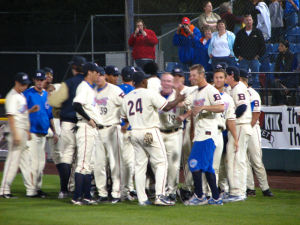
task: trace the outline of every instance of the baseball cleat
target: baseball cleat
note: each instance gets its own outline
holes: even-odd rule
[[[111,203],[114,204],[119,203],[117,202],[121,202],[121,199],[120,198],[116,198],[112,197]]]
[[[177,198],[176,200],[176,194],[171,194],[168,196],[171,201],[176,202]]]
[[[15,199],[19,198],[11,194],[2,194],[4,195],[0,195],[1,198],[10,199]]]
[[[104,197],[100,196],[95,200],[99,203],[103,203],[108,202],[108,197]]]
[[[59,192],[58,197],[58,199],[64,199],[69,197],[69,193],[67,192],[61,192],[63,191]]]
[[[86,205],[98,205],[97,201],[96,201],[92,199],[90,199],[84,198],[82,201],[83,204]]]
[[[130,202],[131,201],[137,200],[137,194],[135,190],[134,191],[130,191],[127,196],[127,198]]]
[[[81,200],[76,200],[72,199],[71,202],[73,205],[81,205],[79,206],[83,205],[83,202],[79,201]]]
[[[147,200],[143,202],[139,202],[140,207],[141,206],[145,206],[152,205],[152,202],[148,200]]]
[[[208,204],[211,205],[223,205],[223,201],[222,198],[219,197],[216,201],[214,198],[210,198],[208,201]]]
[[[189,191],[185,190],[181,188],[177,190],[177,194],[182,202],[183,203],[188,200],[192,197],[192,193]]]
[[[38,190],[37,193],[38,197],[42,198],[46,198],[47,194],[41,190]]]
[[[268,189],[264,191],[262,191],[263,195],[263,196],[268,197],[274,197],[274,194]]]
[[[229,194],[230,193],[224,191],[220,193],[219,197],[223,199],[224,199],[228,198]]]
[[[251,197],[255,197],[256,195],[256,191],[255,190],[247,189],[247,191],[246,192],[248,198],[248,196]]]
[[[170,201],[172,200],[167,196],[160,195],[156,196],[154,204],[156,205],[167,206],[171,206],[175,205],[175,202],[174,201]]]
[[[235,202],[240,201],[244,201],[246,198],[243,196],[239,196],[229,195],[228,198],[224,199],[223,198],[223,203]]]
[[[199,205],[204,205],[208,204],[208,201],[205,195],[201,195],[203,196],[200,198],[195,194],[188,200],[184,202],[186,203],[183,204],[188,205],[194,206]]]

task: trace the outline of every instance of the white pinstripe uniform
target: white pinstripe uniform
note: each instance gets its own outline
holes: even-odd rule
[[[15,124],[16,131],[21,139],[21,143],[17,146],[13,144],[13,138],[11,134],[8,137],[8,154],[5,162],[2,180],[0,191],[0,195],[4,195],[11,194],[10,188],[13,181],[17,173],[19,166],[20,168],[24,179],[24,184],[27,190],[27,193],[30,194],[29,192],[31,187],[31,178],[30,174],[31,170],[28,168],[27,159],[28,154],[24,154],[26,145],[28,138],[29,123],[29,119],[26,99],[22,93],[18,93],[15,89],[11,89],[6,97],[5,108],[7,115],[13,116]]]
[[[176,119],[177,116],[184,114],[184,107],[175,107],[167,112],[159,111],[160,127],[161,133],[165,146],[167,154],[168,162],[167,190],[168,194],[176,194],[177,187],[179,175],[181,155],[183,138],[183,133],[182,129],[183,127],[183,123],[178,122]],[[175,100],[176,96],[176,92],[174,89],[171,93],[166,100],[171,101]]]
[[[120,109],[124,95],[123,91],[117,86],[106,82],[105,86],[97,91],[96,101],[99,114],[102,122],[103,128],[98,130],[98,137],[95,152],[95,157],[94,172],[96,185],[99,193],[99,196],[103,197],[107,197],[108,195],[106,187],[106,178],[107,158],[110,166],[112,180],[113,184],[112,189],[112,198],[120,198],[121,167],[120,138]]]
[[[236,119],[236,125],[238,140],[238,150],[235,154],[234,141],[232,135],[228,132],[227,155],[227,167],[228,165],[227,173],[230,189],[230,195],[236,196],[240,196],[245,197],[246,191],[247,169],[247,150],[249,139],[252,133],[252,128],[250,124],[252,118],[250,102],[250,97],[246,86],[240,81],[237,85],[232,88],[231,93],[231,97],[233,98],[236,108],[244,103],[247,107],[247,108],[243,115]]]
[[[254,171],[257,178],[259,182],[260,188],[264,191],[269,189],[269,188],[266,171],[262,161],[261,137],[261,132],[259,123],[259,119],[256,124],[253,127],[253,132],[249,140],[248,149],[248,159],[247,182],[247,188],[251,190],[255,190],[255,186],[254,181],[252,169],[252,167]],[[250,95],[251,106],[253,107],[252,112],[259,112],[260,114],[261,108],[261,99],[259,95],[253,88],[249,87],[248,91]]]
[[[147,201],[147,196],[145,192],[146,171],[148,160],[148,156],[150,156],[150,162],[154,172],[156,181],[155,188],[156,196],[165,194],[165,190],[168,164],[165,148],[159,128],[160,124],[157,110],[162,110],[167,105],[168,101],[159,94],[148,89],[143,88],[139,88],[132,91],[125,96],[122,106],[121,115],[122,118],[127,119],[132,127],[131,139],[135,152],[135,180],[138,199],[140,203]],[[145,133],[149,133],[153,138],[152,144],[147,145],[144,141]]]

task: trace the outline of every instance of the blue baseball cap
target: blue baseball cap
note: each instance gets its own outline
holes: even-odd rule
[[[136,72],[138,71],[134,68],[136,67],[131,66],[127,66],[123,68],[121,72],[121,75],[123,79],[128,80],[133,80],[133,76],[134,72]]]
[[[234,66],[230,66],[226,68],[226,73],[229,75],[233,75],[240,76],[240,70],[236,67]]]
[[[27,74],[23,72],[20,72],[15,75],[15,79],[14,80],[22,84],[30,84],[31,82],[29,78],[28,74]]]
[[[45,80],[46,79],[45,72],[44,70],[37,70],[36,73],[35,73],[33,78],[37,80]]]
[[[178,67],[174,67],[172,70],[171,74],[174,76],[176,75],[183,76],[184,76],[184,70],[183,72],[182,68]]]
[[[54,74],[53,69],[49,67],[44,67],[43,69],[45,73],[49,73]]]
[[[112,65],[107,66],[105,67],[105,71],[107,75],[119,76],[120,74],[120,73],[117,67]]]
[[[226,69],[228,66],[228,64],[224,62],[220,62],[222,63],[217,64],[214,69],[214,70],[221,69],[226,70]]]
[[[96,68],[96,70],[99,74],[100,72],[100,75],[105,75],[105,71],[103,67],[102,66],[98,66],[98,68]]]
[[[246,70],[242,69],[240,69],[240,77],[248,78],[249,76],[248,72]]]
[[[88,62],[83,65],[83,70],[84,74],[87,74],[89,70],[90,71],[95,71],[101,73],[101,68],[99,68],[98,64],[92,62]]]
[[[144,80],[149,78],[150,76],[147,75],[143,72],[137,71],[139,72],[134,72],[133,77],[133,81],[135,85],[140,83]]]
[[[72,60],[72,61],[69,62],[70,65],[83,66],[87,62],[85,57],[79,56],[74,56]]]

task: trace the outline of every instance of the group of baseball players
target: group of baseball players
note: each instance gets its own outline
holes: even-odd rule
[[[157,66],[153,61],[146,65],[143,69],[131,66],[123,67],[121,74],[116,66],[102,67],[79,56],[75,56],[70,64],[73,76],[60,84],[52,85],[53,70],[49,67],[37,71],[33,78],[34,86],[27,88],[31,81],[26,73],[18,73],[15,77],[15,85],[7,95],[5,106],[9,127],[8,143],[9,149],[4,168],[0,192],[0,196],[6,198],[14,198],[10,189],[18,169],[22,172],[27,197],[37,197],[44,198],[48,195],[42,191],[42,177],[45,164],[45,144],[49,146],[52,152],[52,158],[60,176],[60,186],[59,199],[72,197],[71,203],[75,205],[94,205],[104,202],[118,203],[124,200],[138,200],[139,205],[174,205],[178,197],[186,205],[221,205],[226,202],[244,201],[249,196],[255,196],[254,171],[264,196],[274,196],[269,188],[265,169],[262,161],[261,138],[259,120],[261,101],[259,94],[248,85],[248,73],[235,67],[229,67],[219,63],[212,74],[207,74],[202,65],[197,64],[190,67],[190,87],[184,85],[185,77],[181,68],[174,67],[171,73],[165,72],[157,77]],[[183,167],[184,184],[179,189],[180,166]],[[123,83],[117,86],[120,73]],[[150,188],[154,189],[154,196],[149,192]],[[94,183],[96,191],[92,191]]]

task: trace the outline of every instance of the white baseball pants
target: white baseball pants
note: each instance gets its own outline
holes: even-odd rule
[[[58,163],[61,163],[72,164],[74,156],[76,149],[76,136],[73,130],[72,130],[76,125],[75,123],[62,121],[61,124],[61,133],[58,145],[59,149],[59,158]]]

